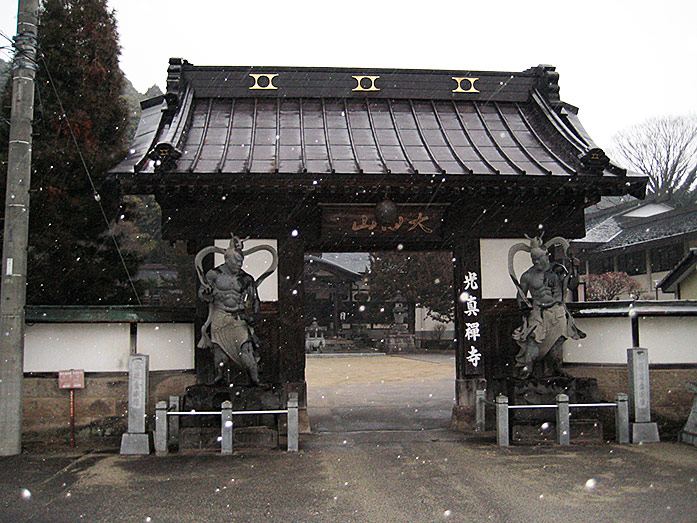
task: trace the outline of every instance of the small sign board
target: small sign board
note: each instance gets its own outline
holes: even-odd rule
[[[59,389],[80,389],[84,388],[84,369],[72,369],[70,370],[65,370],[59,371],[58,378]]]

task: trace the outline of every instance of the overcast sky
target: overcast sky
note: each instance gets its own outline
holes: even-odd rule
[[[197,65],[321,66],[521,71],[542,63],[555,65],[560,75],[561,99],[580,108],[579,117],[600,147],[609,147],[613,133],[656,115],[697,113],[697,3],[693,0],[632,1],[618,0],[587,0],[583,2],[499,0],[474,2],[430,0],[425,2],[358,0],[347,2],[315,1],[153,0],[109,0],[116,12],[122,49],[121,66],[129,79],[141,93],[154,83],[164,88],[168,57],[182,57]],[[16,2],[5,0],[0,7],[0,28],[7,36],[16,34]],[[7,59],[7,49],[0,56]]]

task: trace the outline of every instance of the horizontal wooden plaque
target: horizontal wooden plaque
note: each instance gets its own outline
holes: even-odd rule
[[[374,212],[375,205],[330,205],[322,206],[322,234],[323,238],[350,237],[361,238],[374,237],[396,237],[405,239],[429,239],[436,240],[442,237],[441,227],[444,210],[443,206],[410,204],[398,207],[398,215],[396,223],[391,226],[382,226],[377,223]]]

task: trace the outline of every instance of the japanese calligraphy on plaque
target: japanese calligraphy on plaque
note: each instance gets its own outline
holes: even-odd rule
[[[329,205],[323,206],[322,227],[323,234],[326,238],[334,235],[359,237],[382,236],[397,236],[407,238],[427,238],[440,239],[443,210],[441,206],[432,206],[406,205],[399,208],[399,213],[395,223],[390,226],[379,225],[374,216],[374,206],[354,205],[340,206]]]
[[[478,272],[465,271],[461,285],[462,291],[458,298],[464,328],[462,330],[464,338],[465,358],[470,373],[481,373],[481,368],[483,364],[482,358],[481,343],[482,332],[481,331],[480,310],[481,292]]]

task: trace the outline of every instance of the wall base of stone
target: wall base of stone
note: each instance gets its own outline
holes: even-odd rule
[[[85,388],[75,390],[75,430],[83,435],[111,437],[118,436],[127,429],[128,385],[128,372],[96,372],[85,374]],[[49,431],[61,431],[70,426],[70,409],[69,390],[58,388],[58,373],[25,373],[23,385],[23,431],[29,433],[37,433]],[[148,402],[147,409],[149,425],[154,425],[154,406],[157,401],[168,400],[169,395],[183,395],[187,386],[194,384],[197,379],[193,370],[182,371],[154,371],[150,373]]]
[[[677,438],[677,433],[685,422],[691,410],[694,394],[687,389],[686,383],[697,381],[697,365],[650,365],[649,372],[652,419],[657,422],[662,441],[669,440]],[[564,364],[564,371],[576,377],[589,377],[597,379],[599,392],[602,400],[613,402],[618,392],[629,393],[628,374],[626,365],[596,364]]]

